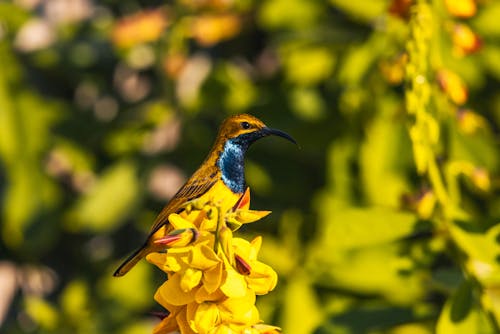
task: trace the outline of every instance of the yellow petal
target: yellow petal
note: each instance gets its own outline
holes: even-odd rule
[[[151,253],[146,256],[146,260],[152,264],[156,265],[156,266],[162,270],[164,270],[164,265],[166,261],[166,254],[164,253]]]
[[[215,303],[205,303],[199,304],[196,310],[194,317],[194,322],[195,330],[201,334],[208,333],[215,327],[220,323],[221,319],[220,312],[216,304]],[[193,325],[190,326],[193,327]]]
[[[181,229],[183,229],[196,228],[196,227],[191,221],[184,218],[180,215],[176,213],[175,213],[168,215],[168,219],[174,230]]]
[[[232,247],[233,235],[231,229],[225,227],[220,230],[219,235],[220,242],[223,252],[228,259],[232,259],[233,257],[233,245]]]
[[[173,274],[157,291],[158,296],[157,299],[159,302],[164,301],[169,304],[177,306],[185,305],[194,301],[195,291],[191,290],[186,292],[180,288],[181,279],[181,275],[177,274]]]
[[[233,298],[238,298],[243,297],[246,293],[247,288],[247,284],[243,276],[238,273],[232,268],[226,269],[226,277],[224,283],[220,287],[221,291],[228,297]]]
[[[252,264],[252,270],[250,275],[246,276],[247,283],[249,288],[255,291],[256,294],[261,295],[266,294],[270,291],[274,289],[277,283],[277,273],[270,266],[265,264],[257,261]]]
[[[192,290],[194,287],[198,286],[201,280],[202,276],[202,271],[195,269],[191,268],[187,268],[182,275],[182,277],[180,283],[180,287],[184,292],[188,292]]]
[[[208,270],[204,271],[204,274],[202,279],[203,281],[203,285],[206,290],[208,293],[212,293],[218,289],[221,284],[223,275],[223,264],[221,263]]]
[[[242,211],[237,211],[237,220],[243,223],[243,224],[250,223],[254,222],[263,218],[271,213],[271,211],[267,211],[247,210],[240,210]]]
[[[251,247],[252,249],[250,255],[249,253],[249,258],[252,260],[256,260],[262,244],[262,237],[260,236],[256,236],[251,242]]]
[[[254,329],[257,330],[258,333],[263,334],[280,334],[281,332],[281,328],[279,327],[263,324],[258,324],[253,326]]]
[[[177,322],[179,326],[180,333],[183,334],[196,334],[196,333],[190,326],[187,316],[187,307],[183,307],[182,309],[176,317]],[[161,333],[164,334],[166,333]]]
[[[258,311],[255,306],[255,293],[251,289],[247,289],[244,295],[240,297],[230,298],[227,299],[220,304],[220,308],[223,312],[221,314],[224,322],[230,322],[237,323],[246,324],[250,326],[255,324],[259,322],[259,315]]]
[[[220,258],[215,253],[212,248],[211,248],[206,245],[202,245],[200,246],[196,245],[191,251],[188,260],[191,267],[203,270],[211,268],[215,266],[219,263],[222,262]]]
[[[211,232],[216,230],[219,217],[219,211],[216,206],[211,206],[211,207],[204,209],[208,211],[207,212],[200,224],[200,230],[207,231],[211,231]]]
[[[220,289],[218,289],[211,293],[206,290],[206,286],[202,285],[199,289],[197,289],[195,296],[195,302],[197,303],[201,303],[209,301],[220,301],[226,298],[227,298],[222,292]]]
[[[168,333],[176,331],[179,329],[177,322],[175,318],[175,314],[171,313],[171,314],[162,320],[158,325],[154,327],[153,332],[153,334],[157,334]]]

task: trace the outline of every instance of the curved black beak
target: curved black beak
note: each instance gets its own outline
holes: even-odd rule
[[[272,135],[278,136],[284,138],[288,140],[296,145],[298,145],[295,139],[288,134],[280,130],[266,127],[262,128],[260,132],[261,132],[263,136],[267,136]]]

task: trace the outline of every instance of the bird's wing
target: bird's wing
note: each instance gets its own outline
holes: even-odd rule
[[[214,166],[209,168],[205,168],[196,172],[179,190],[166,206],[162,210],[158,215],[151,229],[150,235],[154,234],[159,228],[168,222],[168,216],[172,213],[176,212],[187,202],[197,198],[206,193],[217,181],[220,177],[219,172],[217,167]]]

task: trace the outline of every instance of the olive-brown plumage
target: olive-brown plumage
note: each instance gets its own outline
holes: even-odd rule
[[[294,138],[279,130],[269,128],[261,121],[255,117],[245,114],[228,117],[222,124],[214,144],[206,159],[161,211],[155,220],[145,243],[118,267],[113,276],[123,276],[141,259],[149,253],[164,249],[164,246],[155,244],[154,241],[166,235],[171,229],[168,220],[170,214],[181,211],[186,203],[211,192],[213,189],[223,187],[227,188],[226,196],[233,195],[241,196],[245,190],[244,169],[244,155],[249,146],[260,138],[271,135],[281,136],[295,143]],[[222,194],[219,190],[218,195]]]

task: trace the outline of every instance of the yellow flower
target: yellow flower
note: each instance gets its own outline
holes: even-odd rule
[[[249,327],[259,322],[259,314],[255,305],[255,294],[252,290],[247,289],[244,295],[238,298],[225,298],[224,300],[217,302],[192,303],[187,306],[187,320],[192,330],[197,333],[214,333],[223,332],[228,328],[240,330],[234,331],[241,333],[241,329],[245,327]]]
[[[245,192],[238,201],[233,209],[226,216],[226,221],[229,227],[234,231],[240,228],[244,224],[251,223],[259,220],[263,218],[271,213],[271,211],[258,211],[249,209],[250,203],[250,191],[248,187]]]
[[[274,289],[277,283],[277,273],[269,266],[257,260],[257,256],[262,243],[262,237],[256,237],[252,242],[239,238],[233,238],[233,244],[236,262],[236,266],[239,270],[239,272],[243,274],[249,288],[259,295],[265,294]]]
[[[167,274],[168,280],[159,287],[155,295],[155,300],[171,313],[154,329],[154,333],[166,333],[177,331],[183,334],[197,333],[201,334],[232,333],[266,334],[279,333],[279,328],[261,324],[255,302],[256,295],[266,294],[276,286],[277,274],[271,267],[257,260],[263,238],[257,237],[251,243],[244,239],[233,237],[233,232],[243,224],[253,222],[267,215],[269,211],[258,211],[250,210],[250,193],[248,188],[244,195],[231,201],[215,202],[209,198],[198,199],[189,203],[182,212],[171,214],[168,218],[172,231],[166,235],[155,240],[156,244],[165,245],[166,252],[148,254],[147,260],[158,267]]]

